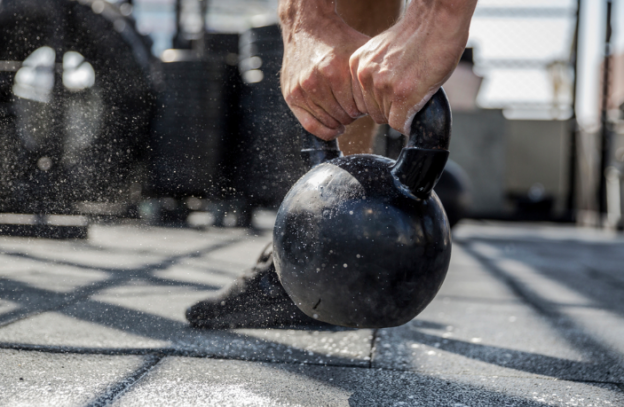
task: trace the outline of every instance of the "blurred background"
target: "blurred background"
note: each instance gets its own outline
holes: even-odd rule
[[[0,233],[82,237],[89,222],[134,219],[153,224],[196,227],[215,226],[254,227],[258,211],[275,210],[294,181],[306,171],[299,156],[299,126],[281,98],[278,76],[283,49],[276,13],[277,0],[0,0]],[[624,0],[480,0],[473,20],[468,46],[456,71],[444,86],[451,102],[454,122],[450,164],[436,189],[453,224],[464,218],[575,223],[622,231],[624,151],[624,30],[618,30],[624,20]],[[375,153],[395,157],[404,143],[403,136],[381,125],[375,141]]]

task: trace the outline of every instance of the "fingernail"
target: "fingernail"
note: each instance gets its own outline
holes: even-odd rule
[[[339,135],[343,134],[346,130],[346,127],[343,125],[339,125],[341,126],[337,128],[338,135]]]

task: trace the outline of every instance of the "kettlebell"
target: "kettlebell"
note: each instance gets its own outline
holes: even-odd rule
[[[304,131],[302,156],[311,169],[290,189],[279,208],[273,234],[274,260],[278,276],[285,290],[300,309],[309,316],[329,324],[357,328],[378,328],[402,325],[415,317],[431,302],[442,285],[448,269],[451,252],[450,226],[442,205],[433,189],[447,162],[451,128],[451,110],[444,91],[440,89],[414,118],[408,143],[396,161],[376,155],[364,154],[343,157],[335,140],[323,141]]]

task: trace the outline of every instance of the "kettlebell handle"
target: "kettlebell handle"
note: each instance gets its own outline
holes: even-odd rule
[[[452,120],[450,106],[444,91],[441,87],[415,116],[411,124],[409,141],[402,150],[396,162],[392,168],[392,173],[399,182],[420,198],[428,197],[442,173],[448,159]],[[302,128],[302,137],[303,147],[301,153],[304,160],[310,168],[322,163],[342,156],[336,140],[326,141],[318,138]]]
[[[328,141],[323,140],[308,132],[301,126],[302,136],[302,146],[301,155],[308,168],[311,168],[317,165],[339,157],[343,156],[342,152],[339,149],[338,144],[336,139]]]

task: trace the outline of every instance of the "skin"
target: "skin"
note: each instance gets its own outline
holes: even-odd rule
[[[374,37],[394,25],[399,18],[403,10],[404,0],[338,0],[336,11],[349,26],[370,37]],[[339,146],[344,155],[372,153],[372,146],[373,138],[376,132],[377,126],[371,117],[367,115],[356,120],[351,124],[347,126],[345,131],[339,138]]]
[[[352,86],[358,110],[367,112],[377,123],[388,123],[393,128],[408,135],[413,117],[450,76],[458,63],[468,39],[471,18],[476,5],[476,0],[413,0],[408,7],[404,17],[394,26],[368,41],[365,45],[356,50],[350,59],[350,68],[354,84]]]
[[[305,129],[321,138],[330,140],[345,132],[345,126],[350,124],[365,113],[358,110],[353,94],[351,83],[351,75],[348,67],[350,58],[355,51],[366,43],[370,38],[351,27],[337,14],[335,0],[282,0],[280,4],[279,11],[285,48],[281,74],[281,88],[286,102]]]
[[[279,11],[285,47],[281,78],[282,91],[286,101],[305,129],[322,139],[330,140],[345,132],[347,126],[360,116],[369,115],[378,124],[385,123],[407,135],[414,116],[452,73],[466,45],[471,19],[477,0],[413,0],[406,9],[404,17],[385,31],[376,33],[392,23],[397,12],[397,2],[382,0],[360,0],[359,7],[353,4],[358,0],[344,0],[337,4],[336,0],[280,0]],[[357,30],[358,24],[361,30],[369,33],[373,38]]]

